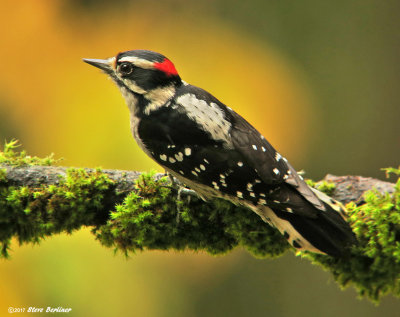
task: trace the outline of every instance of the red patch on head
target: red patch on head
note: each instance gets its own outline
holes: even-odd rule
[[[161,62],[159,63],[154,63],[154,68],[164,72],[167,76],[175,76],[179,74],[175,68],[175,67],[171,61],[166,58]]]

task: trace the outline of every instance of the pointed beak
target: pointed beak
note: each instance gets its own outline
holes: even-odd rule
[[[111,58],[107,59],[103,59],[105,60],[99,59],[83,59],[83,61],[104,71],[107,73],[112,73],[113,71],[113,63],[115,58]]]

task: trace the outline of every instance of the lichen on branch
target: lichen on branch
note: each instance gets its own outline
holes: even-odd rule
[[[187,250],[203,250],[214,255],[226,253],[236,247],[244,248],[257,257],[275,257],[293,249],[277,230],[267,225],[253,212],[220,199],[205,202],[198,198],[185,196],[179,201],[176,185],[170,183],[169,178],[159,174],[93,169],[70,169],[52,166],[56,161],[51,157],[40,159],[15,150],[17,143],[13,141],[6,144],[0,155],[0,244],[2,257],[8,257],[11,240],[15,239],[20,243],[39,243],[44,237],[63,232],[70,233],[84,226],[89,226],[97,240],[102,244],[128,254],[137,250]],[[353,285],[361,295],[376,301],[389,292],[400,297],[400,180],[395,184],[354,176],[337,177],[329,175],[323,182],[309,184],[347,204],[348,220],[359,241],[347,258],[334,258],[329,256],[302,252],[296,253],[329,270],[341,287]],[[400,176],[400,169],[390,168],[386,172]]]

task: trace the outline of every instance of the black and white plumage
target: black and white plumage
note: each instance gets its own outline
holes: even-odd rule
[[[342,214],[342,206],[322,193],[310,188],[302,179],[284,157],[279,154],[260,133],[243,118],[203,89],[188,84],[182,81],[172,62],[162,55],[151,51],[141,50],[122,52],[114,57],[105,60],[85,59],[84,61],[103,70],[111,77],[120,89],[130,109],[132,132],[138,144],[149,156],[205,199],[219,197],[247,206],[255,212],[266,222],[276,227],[296,249],[329,254],[333,256],[342,256],[349,247],[356,242],[354,235]]]

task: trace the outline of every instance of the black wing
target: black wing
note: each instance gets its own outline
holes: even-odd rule
[[[236,113],[232,111],[232,118],[234,123],[231,131],[232,141],[236,150],[242,154],[251,164],[256,170],[261,179],[267,184],[284,185],[289,185],[293,188],[303,197],[312,204],[319,210],[325,210],[325,206],[318,198],[306,183],[302,180],[293,167],[289,164],[285,158],[281,156],[263,136],[252,126],[244,119]],[[312,216],[308,211],[304,215]]]
[[[304,198],[320,210],[324,210],[324,206],[307,185],[299,177],[295,171],[255,129],[241,117],[204,91],[191,86],[189,91],[196,94],[197,100],[208,100],[201,106],[206,107],[212,103],[216,104],[223,111],[230,126],[230,137],[226,140],[214,139],[205,122],[203,126],[193,120],[188,120],[187,113],[176,104],[154,111],[150,116],[142,118],[138,131],[142,141],[156,161],[161,165],[194,182],[208,186],[228,195],[247,200],[257,204],[263,204],[313,218],[317,216],[318,211],[304,204]],[[205,108],[205,112],[212,110]],[[213,117],[208,118],[212,121]]]
[[[275,185],[265,184],[255,170],[242,154],[223,141],[213,139],[209,133],[193,121],[188,119],[187,115],[169,106],[154,112],[148,117],[143,118],[139,123],[138,132],[141,140],[154,159],[161,165],[194,182],[208,186],[228,195],[235,196],[240,199],[245,199],[256,203],[261,198],[255,193],[264,193],[275,189]]]

